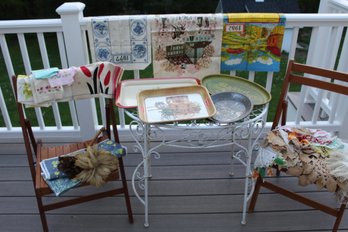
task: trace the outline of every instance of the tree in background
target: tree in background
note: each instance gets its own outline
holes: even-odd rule
[[[79,0],[86,5],[84,12],[85,16],[115,15],[136,14],[183,13],[214,13],[219,0],[146,0],[102,0],[98,1],[94,0]],[[76,0],[0,0],[0,19],[4,20],[9,19],[28,19],[51,18],[57,18],[58,16],[55,11],[57,7],[66,2],[76,2]]]
[[[84,13],[85,16],[117,15],[134,14],[152,14],[185,13],[214,13],[219,0],[98,0],[81,0],[86,6]],[[0,20],[13,19],[29,19],[52,18],[58,18],[57,12],[56,14],[55,9],[65,2],[76,2],[80,0],[1,0],[0,3]],[[316,13],[320,4],[320,0],[297,0],[303,13]]]
[[[320,0],[299,0],[298,2],[302,12],[305,13],[317,13],[319,8]]]

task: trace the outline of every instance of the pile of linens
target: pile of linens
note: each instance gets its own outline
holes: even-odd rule
[[[115,93],[116,86],[123,74],[123,68],[108,62],[99,62],[77,67],[72,67],[64,69],[52,68],[38,70],[34,70],[28,75],[17,75],[17,91],[18,101],[28,106],[49,106],[52,101],[65,101],[73,99],[89,98],[98,96],[113,97]]]
[[[299,184],[304,186],[310,184],[315,184],[320,188],[325,188],[331,192],[336,192],[339,201],[346,201],[348,197],[348,144],[344,143],[338,138],[323,130],[317,129],[311,129],[283,126],[275,129],[268,133],[264,142],[264,146],[260,150],[255,162],[255,175],[263,175],[261,176],[273,175],[273,166],[285,170],[287,174],[298,177]]]

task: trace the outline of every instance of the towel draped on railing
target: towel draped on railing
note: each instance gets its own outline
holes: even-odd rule
[[[116,87],[122,76],[123,72],[122,68],[109,62],[99,62],[77,67],[72,67],[68,69],[59,70],[56,75],[51,75],[51,72],[45,79],[44,77],[36,78],[33,74],[27,75],[19,75],[17,79],[17,87],[18,101],[28,106],[49,106],[52,101],[67,101],[73,99],[78,99],[89,98],[99,96],[104,96],[110,98],[114,96]],[[57,74],[61,72],[61,77]],[[51,85],[52,81],[55,85]]]
[[[95,61],[108,61],[119,65],[127,70],[142,70],[152,62],[153,66],[154,77],[184,77],[193,76],[198,78],[228,70],[267,71],[279,71],[280,57],[285,25],[285,17],[279,14],[271,13],[238,13],[234,14],[178,14],[135,16],[116,16],[92,18],[88,26],[92,56]]]

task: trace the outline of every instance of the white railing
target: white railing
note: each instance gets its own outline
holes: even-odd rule
[[[35,64],[35,69],[51,67],[52,56],[59,57],[59,68],[65,68],[71,66],[78,66],[93,62],[89,55],[89,47],[87,41],[87,24],[91,22],[91,18],[83,17],[83,10],[85,6],[83,3],[65,3],[56,10],[61,19],[29,20],[0,21],[0,43],[3,60],[0,64],[6,69],[7,75],[2,73],[0,85],[0,106],[3,124],[0,130],[0,144],[7,144],[8,150],[4,149],[0,152],[10,152],[17,149],[13,144],[22,142],[19,126],[13,126],[14,117],[10,115],[9,109],[14,110],[13,102],[6,105],[4,99],[12,93],[7,85],[12,75],[23,73],[29,74],[33,68],[35,61],[31,59],[30,53],[34,50],[27,47],[28,39],[33,40],[32,35],[36,36],[37,42],[30,41],[32,47],[34,43],[39,47],[36,56],[41,55],[40,65]],[[348,11],[339,11],[335,8],[335,14],[285,14],[286,20],[286,28],[290,34],[288,59],[296,59],[299,52],[297,48],[300,32],[304,28],[310,28],[312,34],[305,63],[330,68],[335,68],[341,71],[348,72],[348,36],[343,34],[348,25],[348,13],[336,13]],[[37,131],[48,140],[55,141],[73,141],[88,137],[95,133],[98,122],[97,110],[95,102],[91,100],[80,100],[76,101],[70,101],[66,110],[61,111],[59,103],[53,104],[52,109],[55,125],[46,126],[43,110],[35,107],[35,113],[38,123]],[[309,125],[319,124],[324,127],[329,127],[338,131],[343,138],[348,138],[348,132],[344,130],[348,124],[347,116],[348,102],[337,98],[334,103],[322,105],[330,98],[324,98],[325,94],[321,94],[322,99],[314,98],[315,102],[325,109],[330,116],[327,121],[317,121],[317,116],[305,123]],[[254,72],[248,72],[248,78],[253,81],[259,78],[266,78],[265,88],[271,92],[273,79],[278,78],[273,72],[268,72],[265,77],[260,77]],[[46,45],[47,39],[55,33],[57,52],[51,52]],[[121,126],[121,136],[128,139],[123,113],[120,110]],[[61,120],[61,115],[69,113],[72,122],[68,125],[64,125]],[[140,70],[134,70],[134,78],[140,78]],[[21,57],[13,56],[11,52],[18,49]],[[23,62],[23,71],[14,69]],[[297,118],[302,114],[300,106],[297,110]],[[304,105],[306,98],[306,91],[303,96],[303,101],[300,105]],[[239,73],[231,72],[232,76]],[[337,6],[328,4],[332,8]]]

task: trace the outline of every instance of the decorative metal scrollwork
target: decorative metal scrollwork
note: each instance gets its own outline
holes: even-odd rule
[[[145,190],[145,184],[144,165],[144,161],[142,161],[142,162],[138,164],[133,173],[132,178],[132,187],[134,191],[135,195],[139,200],[141,203],[145,205],[145,201],[139,194],[135,185],[136,181],[139,189],[143,191]],[[144,169],[141,172],[140,168]]]

